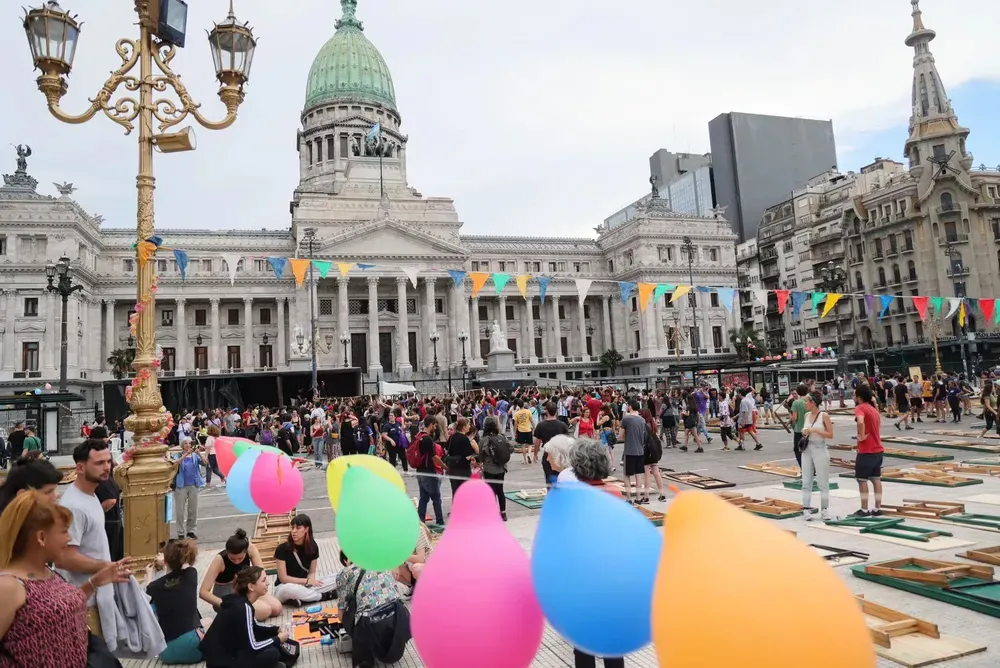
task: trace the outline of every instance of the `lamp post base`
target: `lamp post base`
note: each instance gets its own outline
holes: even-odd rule
[[[152,445],[134,449],[133,459],[115,468],[115,479],[122,490],[122,500],[124,512],[124,547],[125,555],[134,559],[133,570],[140,571],[153,561],[160,550],[160,545],[170,538],[170,528],[166,520],[166,497],[170,492],[170,485],[176,471],[176,466],[164,458],[168,448],[164,445]]]

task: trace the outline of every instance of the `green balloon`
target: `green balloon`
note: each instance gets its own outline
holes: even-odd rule
[[[270,452],[279,455],[287,454],[278,448],[271,446],[262,445],[246,440],[237,440],[233,446],[233,450],[234,454],[237,459],[245,452],[250,449],[256,449],[265,452]]]
[[[414,505],[409,497],[396,486],[360,466],[352,466],[344,474],[336,521],[336,531],[339,544],[347,556],[362,569],[373,571],[389,571],[403,564],[416,548],[420,530],[420,522]]]

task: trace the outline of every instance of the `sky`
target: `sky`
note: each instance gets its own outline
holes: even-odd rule
[[[908,0],[809,2],[798,0],[703,0],[697,3],[628,0],[615,6],[595,0],[535,0],[529,5],[442,0],[358,0],[358,16],[392,72],[407,145],[409,184],[426,196],[453,197],[465,234],[593,236],[594,225],[648,191],[648,157],[659,148],[696,153],[709,152],[707,123],[719,113],[735,111],[833,119],[842,171],[855,170],[876,156],[902,159],[910,97],[912,52],[903,42],[912,25]],[[195,152],[155,156],[157,228],[284,229],[290,226],[289,203],[298,180],[296,138],[308,71],[314,56],[334,32],[340,8],[338,0],[235,0],[236,15],[253,26],[260,39],[239,120],[229,129],[216,132],[196,127],[199,148]],[[27,44],[12,4],[0,25],[0,91],[0,146],[23,143],[34,149],[28,167],[43,193],[56,194],[52,182],[73,182],[80,204],[113,227],[134,227],[136,142],[102,115],[83,125],[65,125],[49,115],[36,85]],[[1000,142],[993,121],[1000,97],[1000,61],[995,54],[995,21],[995,0],[921,0],[925,24],[939,33],[931,48],[961,122],[973,131],[968,144],[978,163],[1000,164]],[[63,108],[79,114],[119,62],[113,48],[116,38],[135,35],[132,0],[62,0],[62,5],[85,21]],[[225,18],[229,0],[189,0],[188,43],[173,63],[208,118],[224,117],[204,29]],[[14,170],[14,149],[0,149],[0,170]]]

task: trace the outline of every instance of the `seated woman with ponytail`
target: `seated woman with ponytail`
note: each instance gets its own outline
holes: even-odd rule
[[[167,644],[166,648],[159,656],[162,663],[169,665],[199,663],[203,659],[199,646],[205,632],[198,608],[198,575],[194,566],[198,552],[193,539],[169,540],[163,550],[163,560],[169,570],[166,575],[154,579],[152,563],[147,569],[147,583],[146,591],[149,596]]]
[[[199,597],[211,605],[218,612],[224,597],[234,592],[234,585],[237,574],[250,566],[261,567],[262,563],[260,555],[256,547],[250,543],[244,530],[238,528],[233,536],[228,539],[224,549],[213,558],[206,572],[199,591]],[[257,621],[263,621],[281,614],[282,604],[272,595],[266,594],[254,600]]]

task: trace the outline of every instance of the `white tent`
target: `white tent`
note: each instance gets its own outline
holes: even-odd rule
[[[417,391],[416,387],[412,385],[403,383],[393,383],[384,381],[380,381],[380,395],[385,396],[391,396],[412,393],[416,393]]]

